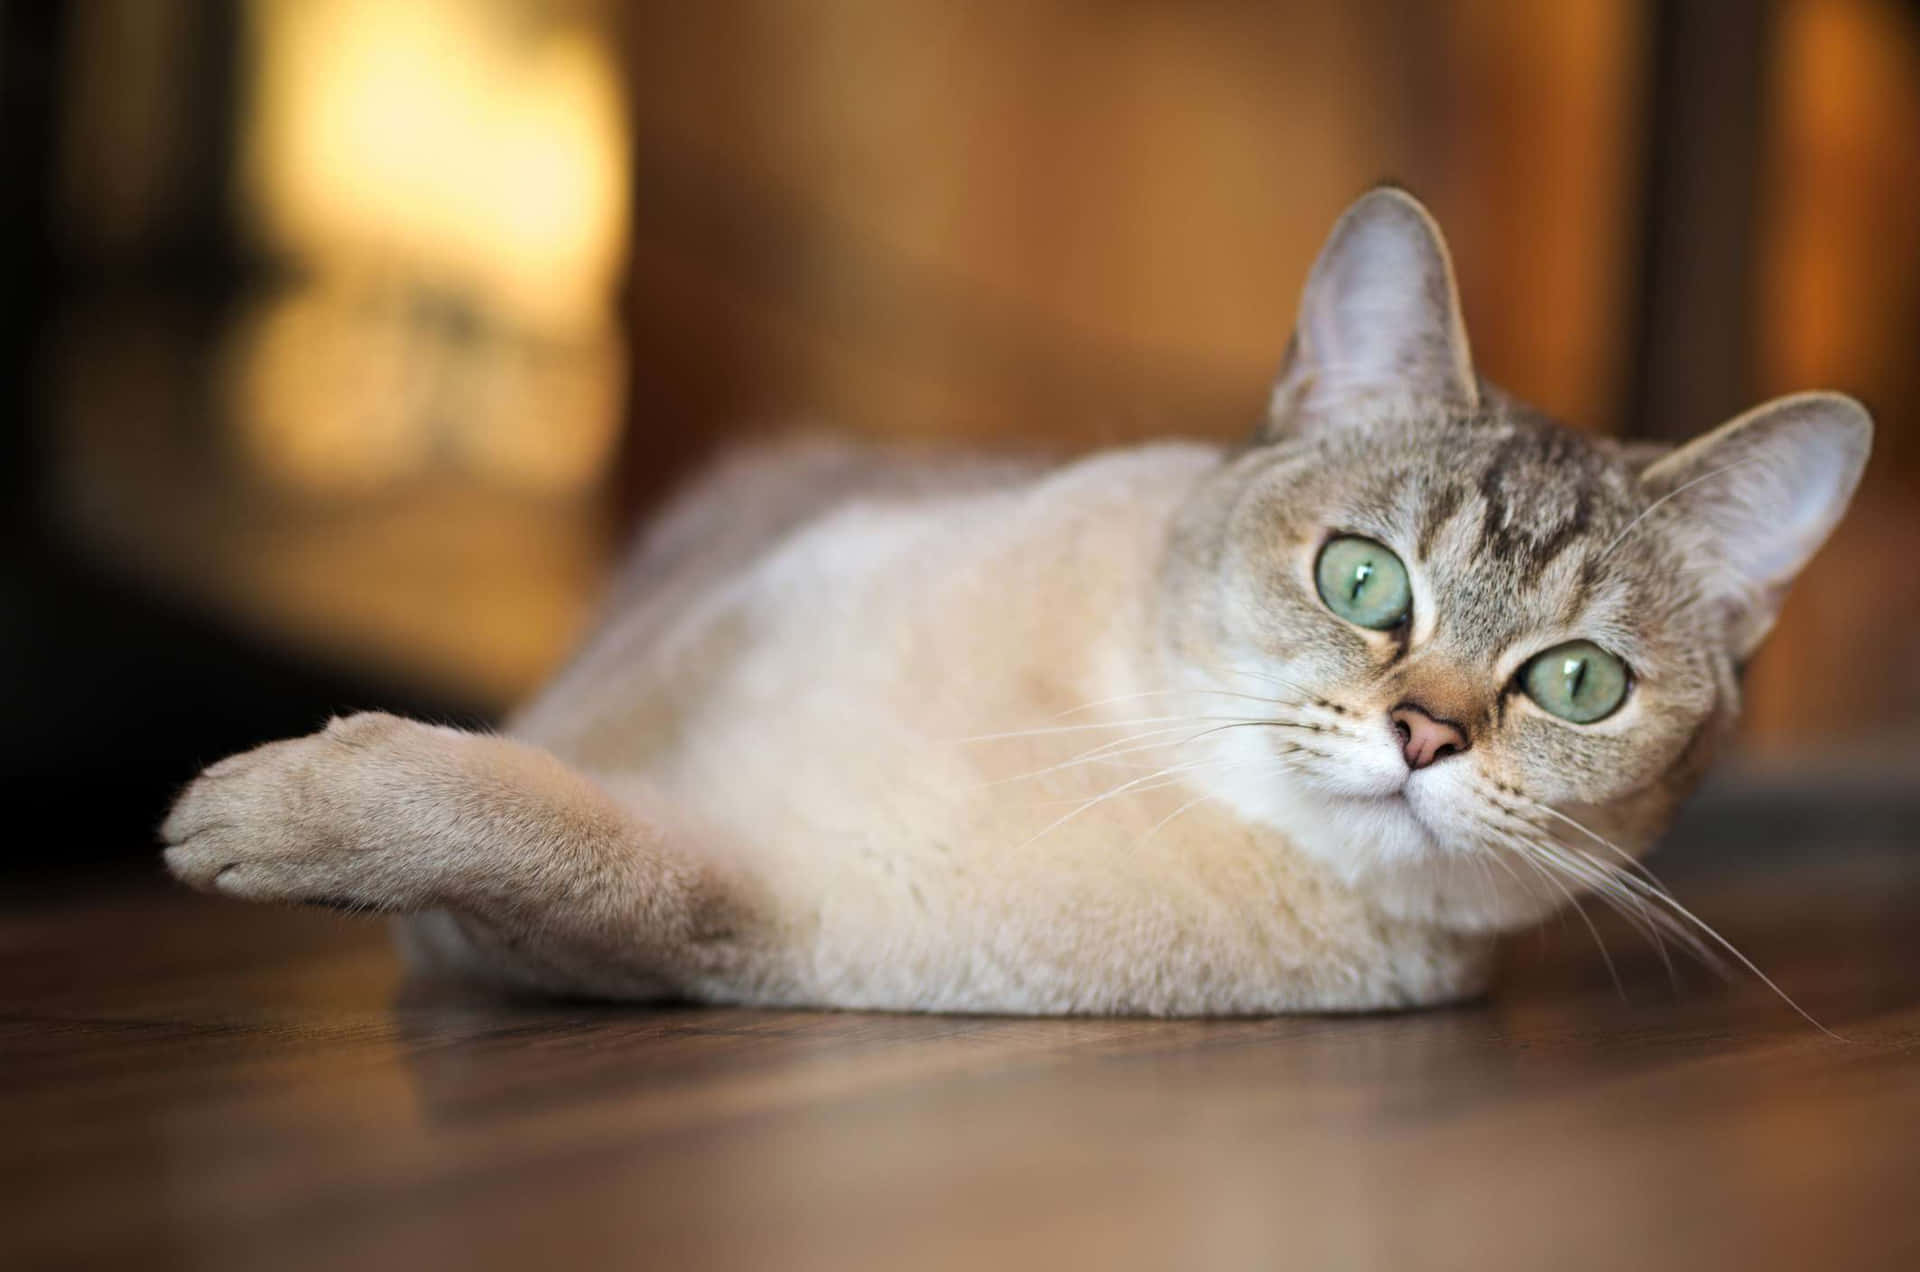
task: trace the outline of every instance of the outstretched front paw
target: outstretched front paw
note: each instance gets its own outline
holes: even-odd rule
[[[431,785],[434,748],[444,748],[462,735],[379,713],[364,713],[337,719],[314,735],[266,744],[210,766],[181,793],[161,829],[167,865],[175,876],[196,888],[242,898],[378,910],[411,909],[431,902],[424,892],[426,874],[405,847],[426,828],[408,825],[409,792]]]

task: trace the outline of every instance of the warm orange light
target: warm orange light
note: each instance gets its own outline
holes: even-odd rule
[[[401,261],[433,283],[473,297],[493,313],[551,331],[591,331],[603,321],[621,262],[628,142],[615,69],[608,53],[583,30],[541,21],[528,7],[447,0],[255,0],[249,8],[255,91],[243,162],[247,199],[263,232],[278,247],[321,257]]]
[[[296,264],[296,282],[256,302],[231,335],[228,389],[238,445],[262,476],[313,494],[344,495],[385,490],[438,460],[522,489],[560,494],[584,489],[604,472],[616,439],[625,377],[612,317],[627,211],[627,132],[614,65],[590,31],[530,0],[254,0],[249,6],[251,93],[242,160],[244,209],[268,248]]]
[[[241,321],[232,337],[227,379],[230,409],[248,458],[266,477],[317,494],[358,494],[376,490],[420,469],[435,442],[429,424],[437,361],[400,315],[356,304],[350,294],[316,285],[257,304]]]

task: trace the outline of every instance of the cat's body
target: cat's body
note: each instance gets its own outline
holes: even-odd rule
[[[508,984],[599,995],[955,1011],[1221,1013],[1393,1007],[1453,1000],[1482,990],[1494,934],[1538,917],[1580,886],[1619,890],[1616,856],[1644,853],[1735,715],[1733,667],[1764,631],[1780,587],[1838,517],[1865,453],[1865,417],[1841,398],[1790,399],[1717,449],[1653,465],[1559,431],[1472,378],[1443,249],[1417,204],[1378,192],[1351,212],[1318,268],[1272,420],[1253,447],[1162,443],[1054,467],[812,444],[741,456],[684,497],[645,537],[588,647],[498,738],[366,715],[217,764],[182,797],[166,827],[171,867],[190,882],[229,894],[400,911],[417,963]],[[1766,446],[1803,460],[1837,437],[1775,555],[1719,589],[1690,568],[1739,511],[1681,517],[1689,484],[1767,462],[1740,490],[1750,504],[1789,479]],[[1573,725],[1516,696],[1531,656],[1574,637],[1600,642],[1633,668],[1634,684],[1604,718]],[[1404,615],[1392,629],[1343,621],[1313,596],[1328,544],[1346,539],[1405,563]]]
[[[1108,763],[1070,764],[1076,755],[1154,728],[1126,722],[1169,715],[1157,638],[1157,577],[1173,517],[1194,483],[1221,463],[1215,447],[1165,445],[1106,454],[1044,473],[829,447],[792,448],[743,460],[692,494],[635,563],[649,578],[576,661],[508,730],[591,774],[636,774],[648,785],[642,806],[674,810],[696,850],[727,858],[755,883],[759,910],[720,973],[689,990],[709,997],[946,1010],[1233,1012],[1428,1002],[1476,991],[1482,972],[1480,942],[1371,916],[1363,900],[1265,829],[1249,828],[1205,802],[1167,820],[1194,793],[1182,784],[1126,793],[1073,818],[1075,806],[1181,759],[1176,734]],[[770,505],[762,542],[719,543],[675,530]],[[452,924],[427,925],[464,957]],[[1023,739],[989,735],[1033,728],[1059,729]]]

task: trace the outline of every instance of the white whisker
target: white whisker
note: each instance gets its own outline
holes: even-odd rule
[[[1104,743],[1063,761],[1029,772],[989,780],[980,784],[980,789],[1033,779],[1074,768],[1112,761],[1126,756],[1159,749],[1178,747],[1228,729],[1242,727],[1298,728],[1309,729],[1313,727],[1290,721],[1261,719],[1237,719],[1230,717],[1196,717],[1187,721]],[[1210,720],[1221,721],[1217,725],[1194,732],[1187,737],[1175,738],[1171,736],[1188,730],[1196,723],[1204,723]]]
[[[1718,956],[1707,942],[1723,951],[1812,1026],[1839,1042],[1845,1040],[1810,1014],[1725,937],[1677,900],[1669,890],[1627,853],[1572,818],[1530,798],[1526,803],[1563,821],[1634,865],[1634,872],[1553,839],[1529,841],[1507,832],[1516,842],[1530,843],[1531,850],[1575,881],[1591,889],[1632,922],[1636,913],[1640,919],[1680,944],[1703,963],[1726,974]]]
[[[1259,682],[1289,690],[1302,696],[1306,703],[1323,706],[1328,705],[1323,696],[1294,681],[1273,674],[1240,667],[1224,667],[1208,664],[1200,664],[1197,669],[1229,676],[1239,676]]]
[[[1604,561],[1634,529],[1656,510],[1669,501],[1702,483],[1739,467],[1761,461],[1756,457],[1741,460],[1711,471],[1685,483],[1657,499],[1632,519],[1628,524],[1608,545],[1596,560]]]
[[[1212,792],[1203,792],[1181,804],[1171,813],[1164,817],[1148,830],[1137,846],[1143,846],[1150,841],[1165,827],[1180,816],[1197,805],[1207,800],[1217,798]]]
[[[1169,766],[1150,774],[1121,784],[1083,802],[1074,809],[1051,823],[1016,847],[1016,851],[1022,851],[1061,826],[1099,805],[1122,794],[1135,790],[1147,782],[1178,772],[1189,772],[1205,766],[1205,760],[1184,765]]]
[[[1176,697],[1190,695],[1227,696],[1272,706],[1285,705],[1280,700],[1228,690],[1189,687],[1146,690],[1099,699],[1060,711],[1047,718],[1057,720],[1118,703],[1156,697]]]
[[[1496,839],[1495,843],[1504,845],[1522,859],[1534,864],[1544,878],[1548,880],[1573,909],[1592,936],[1611,980],[1621,998],[1626,1000],[1626,992],[1615,965],[1599,931],[1577,897],[1548,867],[1554,864],[1549,860],[1536,860],[1531,852],[1523,850],[1519,841]]]
[[[1567,814],[1513,791],[1531,810],[1546,814],[1573,828],[1620,859],[1626,869],[1637,874],[1664,896],[1672,894],[1647,866],[1621,848]],[[1650,937],[1666,969],[1670,984],[1678,988],[1678,975],[1667,953],[1664,941],[1660,939],[1660,929],[1648,913],[1644,901],[1635,900],[1636,908],[1646,920]],[[1695,956],[1711,966],[1714,962],[1703,948],[1693,950]],[[1535,827],[1545,834],[1546,827]],[[1682,944],[1693,944],[1690,939]]]
[[[1623,891],[1607,874],[1603,865],[1585,858],[1571,858],[1559,850],[1561,845],[1529,839],[1510,831],[1502,831],[1526,850],[1552,865],[1574,882],[1595,893],[1649,941],[1667,969],[1670,980],[1675,976],[1662,937],[1665,926],[1637,895]],[[1696,950],[1696,956],[1703,955],[1705,950]]]
[[[1810,1024],[1837,1041],[1846,1041],[1811,1015],[1727,939],[1668,893],[1654,888],[1636,876],[1616,871],[1615,876],[1625,885],[1666,907],[1674,916],[1691,924],[1697,932],[1718,946]]]
[[[965,744],[1121,728],[1143,725],[1180,724],[1218,720],[1236,720],[1242,717],[1222,717],[1179,715],[1164,716],[1066,725],[1055,725],[962,737],[947,740],[953,744]]]

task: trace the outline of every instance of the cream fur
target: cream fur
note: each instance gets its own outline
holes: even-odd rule
[[[1791,429],[1753,412],[1731,443],[1776,460],[1817,449],[1818,489],[1795,485],[1787,462],[1731,493],[1762,535],[1768,498],[1797,508],[1760,586],[1697,587],[1682,558],[1732,521],[1724,501],[1697,513],[1670,486],[1716,460],[1692,447],[1643,485],[1628,456],[1554,431],[1470,376],[1446,252],[1424,211],[1399,192],[1375,192],[1336,231],[1260,443],[1240,451],[1178,442],[1096,455],[1056,469],[814,443],[737,457],[666,513],[641,544],[589,646],[497,737],[364,714],[221,763],[187,788],[163,828],[170,868],[190,884],[233,896],[393,911],[416,966],[537,989],[608,996],[943,1011],[1213,1013],[1375,1009],[1446,1002],[1483,991],[1494,933],[1535,920],[1565,897],[1506,867],[1502,836],[1526,835],[1566,858],[1574,890],[1601,853],[1558,821],[1626,856],[1644,853],[1734,717],[1733,661],[1763,628],[1782,587],[1838,516],[1866,454],[1865,416],[1836,398],[1793,398]],[[1376,537],[1408,563],[1417,613],[1400,636],[1344,626],[1312,595],[1312,555],[1330,530]],[[1572,636],[1607,642],[1643,681],[1616,717],[1583,727],[1553,720],[1510,689],[1527,656]],[[1405,700],[1471,728],[1472,750],[1414,774],[1403,761],[1386,713]]]

